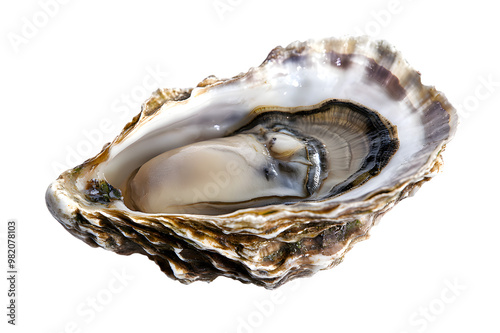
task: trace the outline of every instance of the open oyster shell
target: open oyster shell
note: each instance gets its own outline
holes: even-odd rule
[[[106,145],[98,155],[63,173],[47,190],[46,201],[51,214],[71,233],[93,247],[99,246],[120,254],[142,253],[155,261],[167,275],[184,283],[200,280],[210,281],[221,275],[270,288],[276,287],[294,278],[309,275],[340,263],[348,250],[357,242],[366,238],[370,229],[382,215],[436,174],[442,165],[441,153],[456,129],[457,114],[444,96],[431,87],[422,85],[419,73],[411,68],[394,48],[385,42],[360,37],[300,42],[275,48],[260,66],[229,79],[206,78],[195,89],[159,89],[144,103],[141,111],[112,143]]]

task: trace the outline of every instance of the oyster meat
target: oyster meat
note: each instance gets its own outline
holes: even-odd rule
[[[97,156],[64,173],[48,187],[46,197],[47,205],[53,215],[69,232],[92,246],[98,246],[122,254],[141,253],[154,260],[167,275],[184,283],[224,276],[272,289],[296,277],[306,276],[338,264],[353,244],[366,238],[373,224],[396,203],[411,194],[440,170],[443,150],[456,131],[457,113],[443,95],[431,87],[422,85],[419,73],[410,67],[398,52],[386,42],[363,37],[293,42],[285,48],[276,47],[260,66],[229,79],[220,79],[210,76],[191,89],[159,89],[144,103],[141,111],[112,143],[107,144]]]

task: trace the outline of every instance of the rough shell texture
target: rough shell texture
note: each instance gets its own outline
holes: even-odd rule
[[[49,188],[45,197],[51,214],[72,234],[92,246],[105,248],[120,254],[142,253],[157,263],[168,276],[184,283],[196,281],[211,281],[220,275],[272,289],[296,277],[307,276],[340,263],[348,250],[357,242],[366,238],[370,229],[378,219],[398,202],[413,193],[440,170],[442,163],[441,153],[453,135],[457,124],[456,112],[444,97],[432,87],[422,85],[419,73],[411,68],[393,47],[384,42],[361,37],[303,42],[275,48],[261,66],[230,79],[218,79],[212,76],[202,81],[195,89],[159,89],[144,103],[141,111],[112,143],[106,145],[98,155],[65,172]],[[416,151],[388,174],[377,176],[386,179],[380,185],[365,191],[318,202],[268,206],[237,211],[223,215],[147,214],[131,210],[124,205],[118,186],[105,177],[104,167],[116,156],[114,150],[128,140],[152,119],[166,115],[179,105],[196,104],[197,99],[222,87],[236,87],[243,82],[264,85],[276,81],[277,71],[282,76],[298,74],[286,72],[301,66],[318,66],[318,78],[323,67],[349,75],[338,75],[339,87],[352,85],[361,80],[376,88],[375,92],[395,104],[403,106],[420,121],[421,140]],[[330,88],[328,97],[352,100],[366,105],[368,100],[364,94],[360,99]],[[399,124],[396,116],[399,137],[411,137],[414,133],[404,133],[404,124]],[[312,58],[322,60],[311,65]],[[384,113],[376,106],[368,105],[379,112]],[[319,96],[316,104],[325,97]],[[300,88],[295,94],[301,94]]]

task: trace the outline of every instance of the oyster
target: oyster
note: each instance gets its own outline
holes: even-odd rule
[[[433,88],[421,84],[419,73],[411,68],[394,48],[385,42],[359,37],[291,43],[287,48],[276,47],[260,66],[229,79],[206,78],[193,89],[159,89],[144,103],[141,111],[112,143],[106,145],[98,155],[65,172],[48,187],[46,199],[50,212],[70,233],[92,246],[99,246],[120,254],[142,253],[155,261],[167,275],[184,283],[224,276],[272,289],[296,277],[306,276],[338,264],[353,244],[366,238],[373,224],[396,203],[411,194],[439,171],[442,164],[441,153],[457,127],[457,114],[445,97]]]

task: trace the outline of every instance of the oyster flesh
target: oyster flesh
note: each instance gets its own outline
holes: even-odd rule
[[[419,73],[409,66],[398,51],[385,42],[363,37],[298,42],[274,49],[260,66],[229,79],[206,78],[194,89],[159,89],[143,104],[142,111],[129,123],[112,143],[107,144],[97,156],[62,174],[47,188],[46,199],[50,212],[69,232],[92,246],[99,246],[120,254],[142,253],[155,261],[167,275],[184,283],[200,280],[207,281],[224,276],[270,288],[279,286],[293,278],[309,275],[338,264],[353,244],[366,238],[373,224],[396,203],[411,194],[440,170],[445,144],[453,137],[457,124],[456,112],[443,95],[431,87],[422,85]]]

